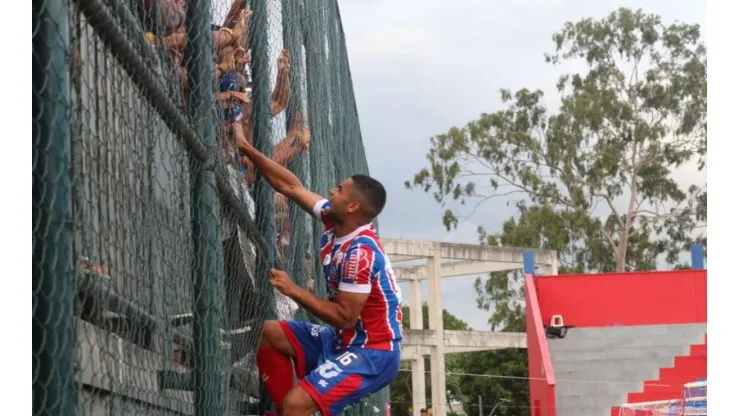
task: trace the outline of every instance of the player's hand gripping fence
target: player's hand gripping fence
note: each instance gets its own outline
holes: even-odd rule
[[[337,0],[37,0],[33,0],[33,415],[112,414],[257,414],[264,410],[253,354],[263,320],[291,316],[312,319],[288,300],[275,294],[267,282],[267,269],[278,264],[302,285],[312,284],[319,295],[326,289],[316,256],[320,225],[272,190],[239,152],[239,140],[251,141],[262,152],[291,168],[311,189],[322,194],[349,174],[367,172]],[[370,405],[354,412],[373,412]],[[382,395],[368,402],[383,402]]]

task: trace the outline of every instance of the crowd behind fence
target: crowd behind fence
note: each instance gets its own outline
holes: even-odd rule
[[[293,171],[313,191],[324,194],[344,178],[367,170],[339,9],[334,0],[33,0],[33,415],[262,414],[270,404],[261,388],[253,354],[264,320],[277,318],[314,319],[289,299],[273,290],[266,280],[269,267],[284,268],[300,284],[323,296],[326,288],[317,256],[320,224],[273,190],[239,151],[245,141]],[[355,414],[377,414],[388,397],[387,388],[349,411]]]

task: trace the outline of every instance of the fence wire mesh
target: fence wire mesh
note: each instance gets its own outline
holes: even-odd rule
[[[246,140],[293,172],[314,191],[323,194],[344,178],[367,170],[337,0],[33,0],[33,415],[261,414],[270,406],[262,392],[253,354],[263,322],[271,318],[315,319],[269,286],[266,271],[275,266],[288,270],[298,283],[324,296],[326,288],[317,256],[321,228],[293,203],[274,193],[238,149]],[[386,389],[347,411],[351,414],[378,414],[388,397]]]

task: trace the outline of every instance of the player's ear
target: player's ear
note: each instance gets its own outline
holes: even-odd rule
[[[347,209],[348,213],[355,213],[360,211],[361,207],[360,203],[357,201],[353,201],[348,204]]]

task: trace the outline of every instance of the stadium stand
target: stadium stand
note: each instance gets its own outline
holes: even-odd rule
[[[679,271],[547,276],[533,276],[530,271],[525,280],[527,301],[527,328],[532,416],[586,416],[699,415],[706,414],[706,383],[697,387],[691,383],[707,379],[706,270],[698,269]]]

